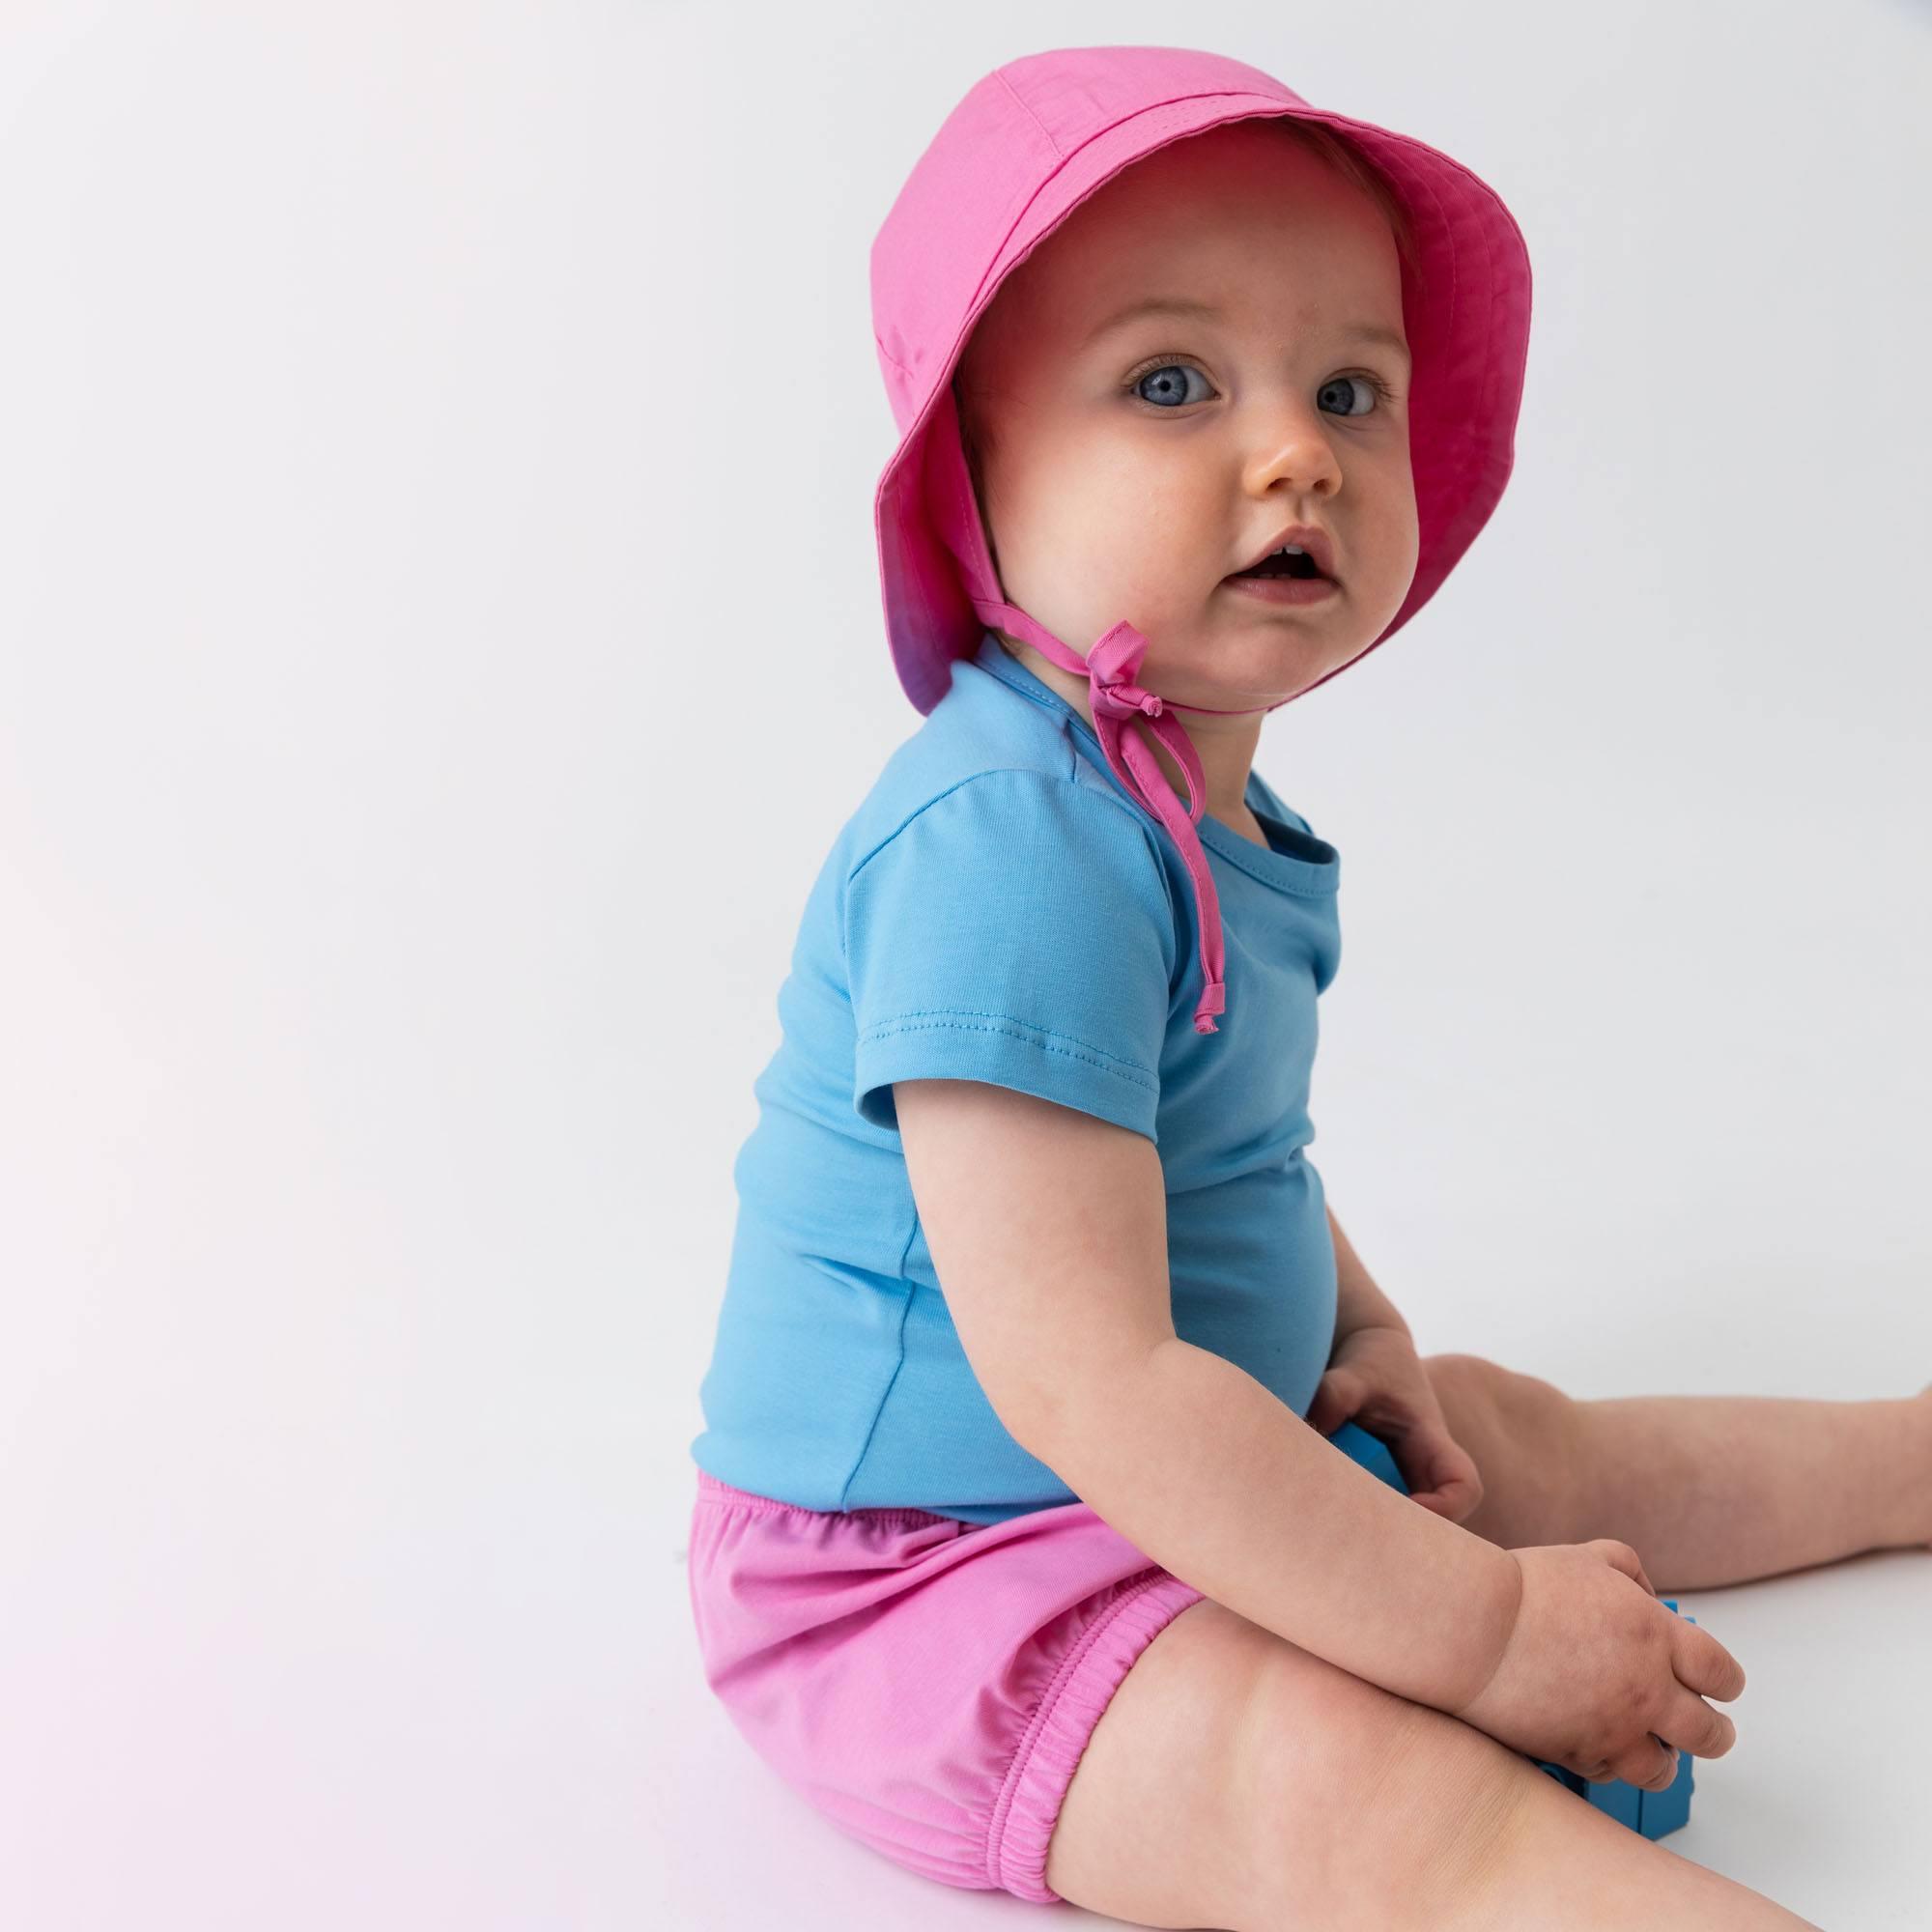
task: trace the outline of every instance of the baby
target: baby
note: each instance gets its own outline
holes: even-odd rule
[[[1723,1396],[1575,1401],[1548,1382],[1465,1353],[1424,1358],[1335,1220],[1307,1150],[1317,999],[1338,970],[1337,852],[1252,769],[1262,718],[1358,660],[1413,616],[1485,525],[1508,479],[1530,309],[1522,238],[1491,189],[1435,149],[1303,101],[1244,64],[1176,48],[1093,48],[1018,59],[971,90],[914,170],[872,254],[877,348],[902,435],[875,504],[887,633],[901,683],[923,716],[841,832],[807,902],[754,1130],[734,1166],[741,1207],[703,1406],[689,1582],[707,1680],[763,1759],[851,1835],[922,1874],[1161,1927],[1796,1927],[1808,1922],[1579,1803],[1534,1761],[1654,1790],[1733,1745],[1738,1661],[1659,1596],[1932,1541],[1932,1392],[1861,1404]],[[1407,1495],[1326,1439],[1350,1419],[1388,1443]]]

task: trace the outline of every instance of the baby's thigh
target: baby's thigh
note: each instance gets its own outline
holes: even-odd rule
[[[1454,1719],[1385,1691],[1280,1638],[1208,1598],[1177,1615],[1140,1655],[1104,1710],[1070,1781],[1049,1847],[1045,1880],[1057,1893],[1086,1908],[1143,1925],[1277,1932],[1357,1923],[1385,1929],[1445,1924],[1463,1909],[1478,1920],[1480,1895],[1499,1875],[1517,1811],[1542,1790],[1569,1797],[1524,1757]]]

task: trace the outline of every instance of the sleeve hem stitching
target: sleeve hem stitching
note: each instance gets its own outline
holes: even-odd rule
[[[872,1025],[858,1038],[858,1047],[867,1047],[903,1034],[937,1030],[996,1034],[1083,1062],[1145,1091],[1158,1094],[1158,1082],[1147,1067],[1104,1054],[1104,1050],[1001,1014],[956,1013],[936,1009],[929,1012],[913,1012]]]

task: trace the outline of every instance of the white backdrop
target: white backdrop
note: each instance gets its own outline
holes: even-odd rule
[[[1351,1237],[1428,1351],[1482,1351],[1586,1396],[1688,1391],[1896,1397],[1932,1379],[1926,727],[1932,7],[1918,5],[1234,5],[719,6],[7,0],[0,37],[0,1919],[21,1929],[823,1927],[1018,1923],[1018,1900],[941,1890],[836,1835],[755,1762],[698,1683],[682,1570],[701,1377],[731,1236],[732,1179],[805,893],[839,825],[916,718],[889,668],[868,507],[893,434],[869,337],[866,250],[904,174],[961,92],[997,63],[1054,44],[1180,42],[1251,60],[1311,98],[1442,146],[1498,187],[1527,233],[1538,284],[1515,484],[1450,584],[1396,641],[1267,724],[1259,768],[1343,855],[1343,968],[1324,1003],[1313,1154]],[[1893,1553],[1683,1602],[1747,1667],[1735,1752],[1704,1767],[1681,1850],[1834,1925],[1918,1925],[1932,1557]]]

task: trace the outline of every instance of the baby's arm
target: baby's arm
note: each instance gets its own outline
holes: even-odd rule
[[[1152,1141],[1108,1121],[1005,1088],[967,1080],[896,1082],[894,1096],[910,1178],[946,1298],[968,1357],[1007,1430],[1136,1547],[1197,1588],[1275,1634],[1390,1691],[1443,1710],[1462,1706],[1485,1686],[1510,1639],[1521,1576],[1511,1555],[1402,1495],[1337,1450],[1236,1364],[1178,1339],[1172,1326],[1162,1169]]]

